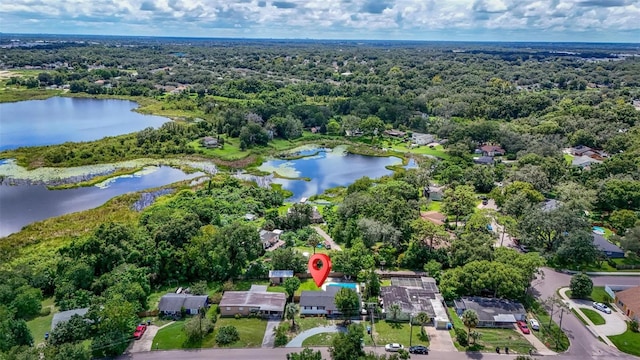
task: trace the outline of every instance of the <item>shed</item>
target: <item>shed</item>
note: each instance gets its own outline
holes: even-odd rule
[[[271,270],[268,275],[269,277],[270,282],[275,285],[283,283],[286,278],[290,278],[294,276],[294,274],[293,270]]]

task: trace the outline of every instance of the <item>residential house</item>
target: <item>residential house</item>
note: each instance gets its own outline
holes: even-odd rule
[[[261,242],[263,246],[263,249],[267,250],[273,250],[278,247],[282,245],[282,241],[280,240],[280,236],[283,232],[282,230],[274,229],[273,231],[265,230],[260,230],[260,236]]]
[[[58,324],[63,323],[70,320],[72,316],[76,315],[80,316],[84,316],[88,312],[89,308],[79,308],[77,309],[69,310],[56,313],[53,316],[51,324],[51,330],[53,331]]]
[[[621,309],[624,314],[633,320],[640,321],[640,286],[636,286],[615,293],[615,302],[617,306]]]
[[[290,278],[294,276],[294,274],[293,270],[270,270],[268,274],[269,278],[271,284],[278,285],[283,283],[285,279]]]
[[[430,134],[426,134],[414,132],[413,134],[412,132],[411,142],[412,144],[420,146],[422,145],[426,145],[433,142],[435,139],[435,135]]]
[[[401,138],[405,136],[407,134],[404,132],[399,130],[395,130],[391,129],[393,130],[386,130],[385,129],[384,134],[392,137],[397,137]]]
[[[571,155],[576,156],[581,156],[585,155],[585,153],[594,151],[593,150],[593,149],[587,146],[581,145],[579,145],[570,149]]]
[[[310,222],[314,224],[323,223],[324,221],[323,217],[319,211],[317,207],[314,206],[312,209],[312,213],[311,215]]]
[[[473,161],[474,163],[482,165],[493,165],[494,163],[494,158],[490,156],[480,156],[482,157],[474,158]]]
[[[430,320],[428,324],[435,325],[439,328],[446,328],[446,325],[449,321],[446,311],[442,303],[443,299],[439,292],[435,279],[430,277],[408,278],[393,277],[391,280],[391,286],[381,287],[381,297],[385,319],[388,321],[408,321],[414,316],[420,313],[425,313],[429,316]],[[395,312],[390,309],[393,304],[398,304],[400,312]]]
[[[593,240],[594,244],[603,254],[609,258],[624,258],[625,252],[621,248],[605,239],[601,234],[593,233]]]
[[[586,169],[590,168],[593,164],[598,164],[602,163],[602,161],[588,156],[575,156],[572,160],[572,166],[580,167],[581,168]]]
[[[485,144],[479,148],[480,152],[483,156],[493,157],[494,156],[500,156],[505,154],[507,152],[503,149],[502,149],[500,145],[491,145]]]
[[[213,137],[208,136],[203,138],[202,139],[201,141],[203,146],[207,148],[213,148],[218,147],[219,144],[218,139]]]
[[[521,303],[509,300],[492,298],[472,297],[468,297],[453,301],[455,309],[458,316],[462,316],[463,312],[468,309],[475,310],[478,315],[479,322],[477,328],[488,327],[494,327],[507,328],[511,327],[518,321],[526,321],[526,316],[527,312]]]
[[[428,185],[430,186],[425,186],[423,190],[423,195],[429,199],[429,200],[436,201],[442,201],[442,200],[444,196],[444,192],[445,186]]]
[[[220,314],[224,317],[236,316],[238,314],[242,316],[246,316],[253,314],[263,317],[282,318],[286,302],[286,294],[275,292],[267,292],[267,286],[256,285],[252,285],[249,291],[225,291],[219,305]]]
[[[326,286],[326,290],[322,291],[302,291],[300,298],[300,315],[314,315],[330,317],[337,317],[342,315],[335,304],[335,296],[342,287],[338,286]]]
[[[173,293],[169,293],[161,297],[158,307],[159,312],[166,315],[180,315],[184,307],[187,314],[194,315],[199,313],[199,309],[208,307],[208,296],[204,295],[195,295],[180,293],[181,294]]]

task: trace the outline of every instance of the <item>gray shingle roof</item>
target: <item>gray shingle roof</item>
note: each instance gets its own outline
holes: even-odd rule
[[[243,307],[258,308],[264,311],[283,311],[286,303],[286,294],[273,292],[259,291],[253,289],[250,291],[225,291],[219,305],[221,307]]]
[[[76,315],[83,316],[87,313],[89,308],[78,308],[80,309],[75,309],[61,312],[55,313],[52,320],[51,329],[53,330],[59,323],[68,321],[73,315]]]
[[[170,293],[163,296],[160,300],[158,307],[159,311],[164,312],[179,312],[183,306],[186,309],[197,309],[201,307],[206,307],[208,299],[207,295],[200,295],[180,294]]]
[[[624,253],[624,252],[621,248],[605,239],[602,235],[593,233],[593,238],[594,244],[599,250],[604,252],[607,253]]]
[[[293,277],[293,270],[270,270],[268,275],[270,278],[275,277],[280,278],[280,277],[284,278]]]
[[[393,286],[381,287],[381,296],[383,299],[385,308],[393,304],[398,304],[404,313],[411,314],[411,313],[416,314],[420,312],[425,312],[431,317],[435,317],[435,312],[431,303],[431,299],[436,299],[436,295],[434,292],[420,288],[410,288],[391,285]]]
[[[463,298],[454,302],[456,310],[461,310],[472,309],[476,311],[480,321],[497,321],[502,322],[502,320],[495,320],[498,319],[502,319],[504,315],[513,315],[513,316],[526,314],[526,310],[524,309],[523,305],[518,302],[502,299],[475,297],[470,297],[466,298]],[[512,318],[504,317],[504,319],[510,319]]]
[[[324,306],[326,310],[334,312],[338,310],[335,304],[334,300],[335,296],[342,287],[336,286],[327,286],[325,291],[302,291],[300,298],[300,307],[311,306]]]

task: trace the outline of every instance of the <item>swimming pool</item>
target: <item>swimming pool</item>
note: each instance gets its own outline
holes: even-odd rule
[[[355,283],[329,283],[325,286],[334,286],[352,289],[352,290],[357,291],[357,284]]]
[[[605,229],[602,227],[597,226],[593,226],[592,230],[593,230],[594,233],[601,235],[605,234]]]

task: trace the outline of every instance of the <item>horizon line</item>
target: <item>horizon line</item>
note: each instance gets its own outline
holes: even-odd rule
[[[359,41],[370,42],[378,42],[382,41],[395,42],[430,42],[453,43],[511,43],[558,44],[617,44],[636,45],[640,46],[640,41],[636,42],[608,42],[596,41],[592,42],[586,41],[550,41],[528,40],[513,40],[509,41],[503,40],[437,40],[415,39],[375,39],[353,38],[333,39],[335,38],[320,38],[306,37],[302,38],[270,37],[226,37],[204,36],[181,36],[159,35],[125,35],[103,34],[83,34],[61,33],[23,33],[1,32],[0,30],[0,35],[37,36],[37,35],[56,36],[75,36],[80,37],[85,36],[135,38],[156,38],[179,39],[218,40],[258,40],[285,41],[290,40],[301,41],[344,41],[355,42]]]

